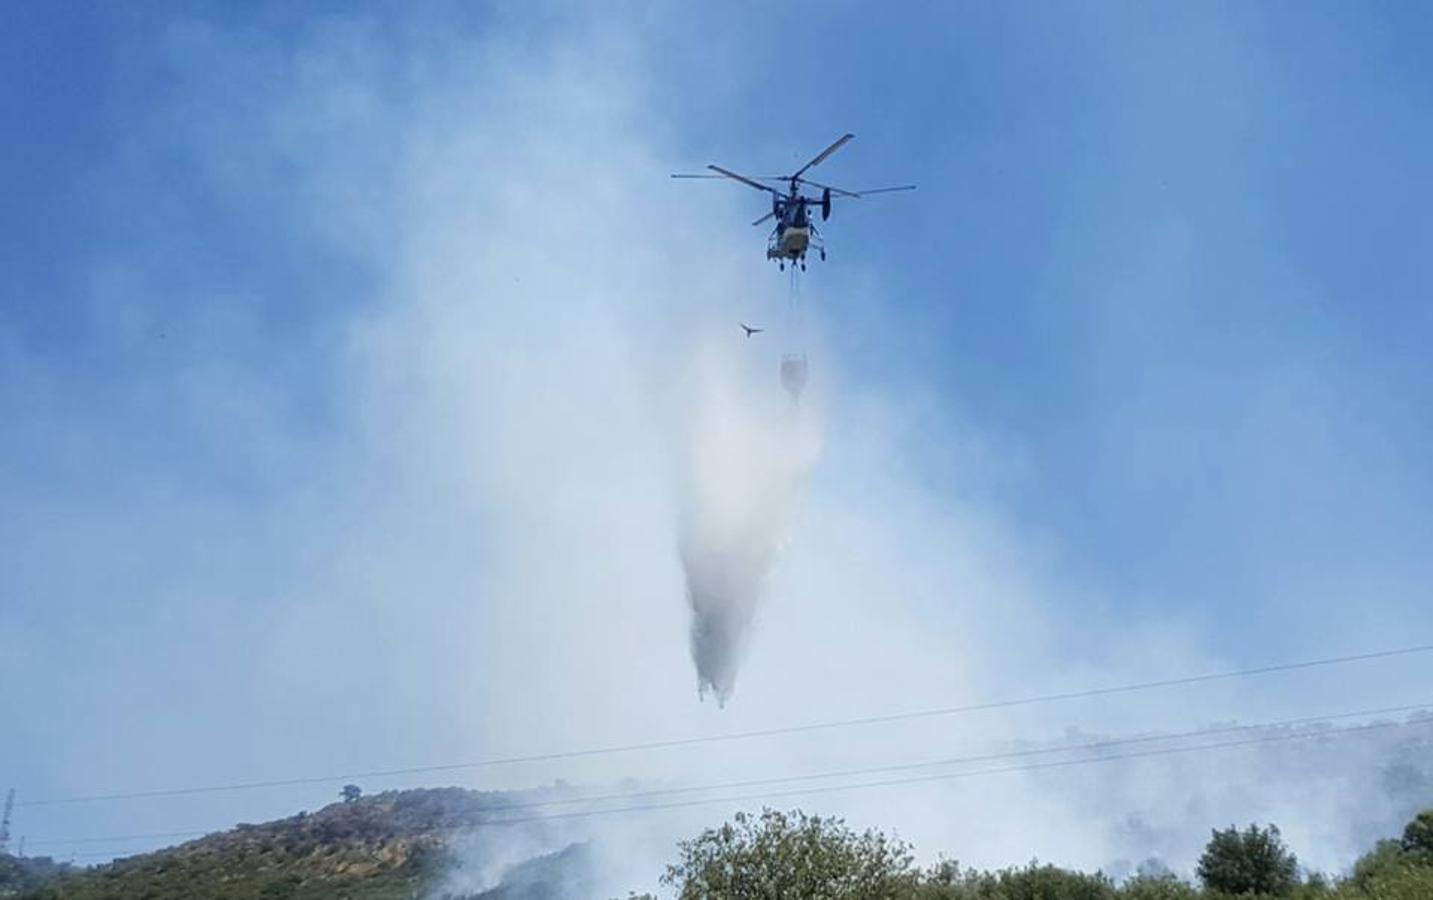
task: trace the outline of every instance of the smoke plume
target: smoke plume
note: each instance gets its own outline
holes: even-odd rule
[[[732,693],[753,623],[765,592],[767,579],[788,540],[805,477],[821,451],[819,416],[810,406],[798,405],[781,393],[773,373],[763,380],[744,370],[735,358],[712,344],[696,352],[685,394],[680,475],[679,546],[692,618],[690,640],[701,696],[712,693],[723,706]]]

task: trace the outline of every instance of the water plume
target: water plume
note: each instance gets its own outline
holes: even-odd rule
[[[685,406],[681,479],[679,546],[691,612],[691,651],[702,697],[710,693],[723,705],[730,698],[769,576],[790,534],[804,481],[821,450],[820,416],[812,405],[798,405],[782,394],[775,377],[758,378],[744,369],[733,355],[713,345],[695,353]]]

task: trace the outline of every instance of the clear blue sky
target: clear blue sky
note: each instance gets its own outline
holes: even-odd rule
[[[733,185],[668,183],[665,170],[718,162],[762,175],[788,168],[847,130],[859,135],[819,175],[852,188],[915,181],[918,192],[839,206],[829,226],[823,321],[847,382],[918,400],[930,427],[908,449],[915,480],[938,504],[978,503],[1039,543],[1043,565],[1099,609],[1090,621],[1178,619],[1217,658],[1253,663],[1413,642],[1428,634],[1433,584],[1433,366],[1433,166],[1433,9],[1420,3],[917,4],[879,10],[867,3],[727,4],[714,11],[633,4],[609,15],[539,3],[480,13],[463,4],[355,10],[348,4],[29,4],[12,5],[0,41],[0,431],[1,779],[44,794],[106,784],[78,742],[149,732],[161,766],[171,728],[183,748],[204,744],[207,684],[248,679],[292,575],[345,540],[336,525],[321,551],[295,544],[282,525],[293,512],[330,522],[365,517],[366,492],[317,490],[340,467],[378,465],[384,451],[355,425],[345,332],[391,300],[395,285],[383,261],[404,213],[388,184],[405,163],[405,115],[427,107],[415,70],[444,64],[455,40],[540,59],[557,37],[588,29],[627,43],[654,146],[649,203],[750,244],[740,262],[767,278],[754,219],[763,203]],[[331,133],[268,118],[289,91],[356,72],[398,126],[382,128],[361,109]],[[1003,460],[974,474],[945,459],[950,434],[980,434]],[[306,214],[317,201],[352,210],[364,233],[346,241]],[[340,46],[338,76],[312,50],[318,33]],[[188,683],[197,657],[210,674]],[[331,151],[334,167],[305,165]]]

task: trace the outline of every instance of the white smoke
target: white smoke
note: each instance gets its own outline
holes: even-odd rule
[[[189,135],[198,163],[259,159],[295,176],[303,214],[371,265],[384,296],[330,327],[344,348],[321,360],[338,375],[340,423],[313,468],[286,467],[273,477],[285,492],[201,542],[189,520],[161,502],[105,504],[77,489],[62,527],[25,530],[50,586],[77,554],[96,561],[77,595],[107,596],[125,615],[85,636],[57,628],[51,646],[11,640],[14,676],[69,685],[63,697],[84,715],[23,718],[36,746],[83,748],[97,721],[112,739],[101,758],[77,749],[43,761],[57,793],[156,783],[153,733],[164,732],[169,783],[526,754],[838,719],[1217,670],[1231,625],[1097,595],[1059,564],[1060,536],[1019,528],[982,486],[1019,468],[1019,448],[968,426],[955,398],[924,394],[918,383],[852,379],[829,406],[790,407],[760,338],[743,341],[735,324],[739,296],[768,302],[774,279],[751,242],[744,194],[663,192],[665,173],[698,151],[676,151],[642,85],[662,85],[639,54],[583,32],[542,45],[475,44],[442,28],[394,51],[384,30],[338,27],[291,52],[204,30],[177,33],[179,59],[193,95],[149,142],[167,149],[228,95],[271,59],[244,105],[257,121],[217,116],[227,131]],[[1152,853],[1184,866],[1210,826],[1272,818],[1314,864],[1347,863],[1353,844],[1307,828],[1363,801],[1362,789],[1315,804],[1302,783],[1275,788],[1241,759],[1219,757],[1200,770],[1143,764],[1137,779],[1074,770],[1065,794],[1030,773],[900,790],[836,793],[800,802],[985,866],[1029,857],[1089,867]],[[1315,713],[1354,697],[1358,677],[1327,678],[1126,703],[1103,702],[760,741],[683,747],[680,753],[595,757],[472,772],[474,787],[530,786],[558,777],[593,785],[635,774],[664,786],[890,764],[985,750],[1015,736],[1048,736],[1073,723],[1114,734],[1217,719]],[[206,806],[115,807],[111,821],[57,807],[36,826],[52,834],[156,832],[276,817],[325,799],[328,787],[222,797]],[[734,804],[644,813],[611,854],[634,867],[619,887],[648,887],[678,839],[729,816]],[[222,436],[266,391],[205,384],[177,403]],[[488,884],[515,861],[596,834],[609,846],[622,824],[603,818],[527,845],[515,840],[473,884]],[[192,580],[171,582],[173,617],[151,599],[165,574],[133,575],[110,557],[156,559],[193,546]],[[218,197],[289,195],[243,167],[212,176]],[[193,601],[215,586],[213,548],[231,548],[232,609]],[[690,699],[688,639],[702,686],[724,700],[742,671],[743,697],[721,714]],[[131,691],[158,696],[153,715],[110,703],[109,671],[128,673]],[[845,282],[845,334],[889,307]],[[238,445],[249,455],[284,432],[256,415]],[[245,373],[279,399],[293,394],[295,378],[260,367]],[[74,445],[107,445],[86,414]],[[156,495],[146,470],[130,466],[136,497]],[[182,487],[198,513],[215,506],[205,487]],[[63,663],[80,651],[106,663],[77,673]],[[388,73],[413,69],[413,83],[392,98]],[[55,517],[65,506],[48,495],[34,508]],[[287,567],[269,545],[303,549]],[[666,319],[722,317],[678,330]],[[1328,605],[1300,608],[1314,622]],[[135,305],[165,292],[140,289]]]
[[[774,372],[754,379],[719,342],[707,341],[697,348],[684,389],[688,401],[683,422],[680,481],[680,551],[692,615],[691,650],[702,695],[710,691],[722,705],[730,698],[768,578],[790,534],[803,484],[821,449],[820,419],[813,407],[796,403],[778,391]]]

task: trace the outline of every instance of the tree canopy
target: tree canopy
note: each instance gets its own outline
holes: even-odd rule
[[[676,888],[682,900],[717,897],[732,898],[800,897],[815,900],[875,899],[904,897],[920,882],[909,845],[871,829],[857,835],[840,819],[766,809],[758,817],[739,812],[732,821],[679,844],[679,862],[669,866],[661,881]]]
[[[1252,824],[1242,832],[1234,827],[1215,831],[1198,863],[1197,874],[1205,888],[1231,894],[1257,894],[1283,896],[1290,894],[1299,883],[1297,858],[1284,844],[1278,827],[1271,825],[1264,829]]]

